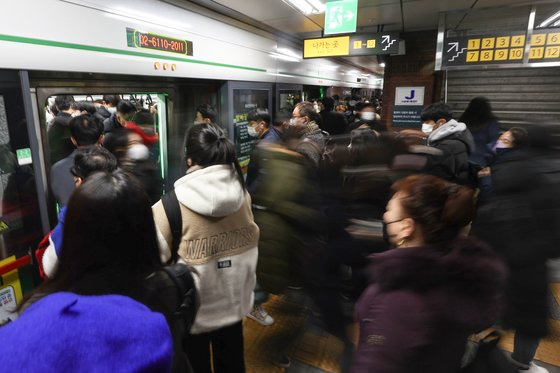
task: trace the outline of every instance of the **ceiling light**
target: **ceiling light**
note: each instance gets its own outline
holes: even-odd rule
[[[288,56],[299,59],[301,59],[301,53],[298,53],[290,49],[281,47],[276,49],[278,53],[278,54],[282,54]]]
[[[314,8],[316,11],[316,13],[324,13],[326,9],[326,5],[319,0],[307,0],[307,2],[311,4]]]
[[[305,15],[315,14],[319,14],[324,12],[326,7],[321,0],[284,0],[282,1],[299,11]]]
[[[559,26],[560,26],[560,20],[556,21],[553,25],[554,27]]]
[[[272,52],[268,54],[275,59],[280,59],[285,61],[294,62],[301,62],[301,59],[297,58],[298,57],[289,56],[277,53]]]
[[[538,28],[542,28],[547,26],[558,18],[560,17],[560,10],[549,17],[540,24],[539,23]],[[556,26],[558,25],[558,22],[557,22],[553,25]]]
[[[383,62],[379,64],[380,67],[385,68],[386,64]]]

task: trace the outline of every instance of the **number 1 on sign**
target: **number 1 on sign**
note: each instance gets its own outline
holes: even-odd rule
[[[475,50],[480,49],[480,39],[469,39],[468,42],[468,50]]]

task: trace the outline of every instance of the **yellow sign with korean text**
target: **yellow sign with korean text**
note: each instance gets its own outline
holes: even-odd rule
[[[340,37],[309,39],[304,40],[304,58],[335,56],[347,56],[350,52],[350,36],[342,36]]]

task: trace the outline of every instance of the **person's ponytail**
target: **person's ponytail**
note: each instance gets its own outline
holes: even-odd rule
[[[400,180],[394,184],[392,188],[395,193],[402,193],[403,197],[401,201],[406,216],[411,218],[420,226],[425,244],[436,244],[447,243],[457,237],[459,233],[473,218],[475,210],[475,204],[474,191],[467,187],[453,184],[432,175],[413,175]]]
[[[245,188],[245,184],[241,168],[237,158],[235,145],[233,143],[216,124],[198,124],[193,126],[189,131],[186,144],[187,150],[187,158],[190,158],[194,164],[203,167],[224,164],[232,165],[235,169],[238,175],[239,180],[243,188]]]

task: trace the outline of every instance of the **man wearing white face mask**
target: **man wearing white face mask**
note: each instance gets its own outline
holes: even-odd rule
[[[368,103],[361,106],[360,117],[360,121],[353,123],[350,127],[350,131],[359,128],[368,128],[378,132],[386,131],[386,127],[382,125],[379,121],[381,117],[375,112],[375,108],[373,104]]]
[[[102,145],[115,156],[119,167],[135,176],[142,185],[151,201],[154,203],[160,199],[162,191],[162,183],[154,161],[150,160],[150,151],[146,144],[146,138],[141,135],[142,131],[131,128],[119,128],[107,135]]]
[[[469,184],[469,166],[468,159],[469,155],[475,148],[473,137],[465,124],[452,119],[452,111],[450,107],[443,103],[436,103],[424,108],[421,115],[422,123],[422,132],[428,135],[427,141],[427,145],[442,151],[437,155],[433,155],[430,163],[429,172],[444,179],[461,184]]]

